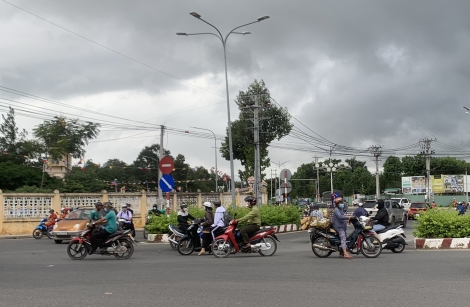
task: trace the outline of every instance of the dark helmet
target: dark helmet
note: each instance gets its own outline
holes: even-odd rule
[[[94,205],[96,208],[100,206],[102,206],[104,205],[100,202],[96,202]]]
[[[158,210],[158,205],[156,204],[154,204],[153,207],[154,210]]]
[[[251,205],[255,205],[257,200],[256,199],[256,198],[251,196],[247,196],[244,200],[246,202],[250,203]]]
[[[214,206],[219,207],[221,206],[221,201],[220,200],[216,200],[214,201],[213,202]]]
[[[50,213],[54,213],[54,209],[50,209],[49,212]]]
[[[183,202],[180,206],[181,209],[189,207],[188,206],[188,205],[184,203]]]

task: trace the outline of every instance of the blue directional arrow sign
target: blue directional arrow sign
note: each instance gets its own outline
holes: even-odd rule
[[[162,192],[170,192],[174,187],[174,178],[170,175],[165,174],[164,176],[163,174],[159,182],[160,190],[161,188]]]

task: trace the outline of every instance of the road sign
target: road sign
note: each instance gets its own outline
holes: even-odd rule
[[[159,163],[159,167],[160,171],[164,174],[169,174],[173,171],[174,167],[174,163],[172,158],[168,156],[166,156],[162,158]]]
[[[292,176],[291,171],[287,169],[283,169],[280,173],[280,180],[282,181],[286,180],[284,179],[290,180],[291,176]]]
[[[159,182],[160,190],[161,188],[162,192],[169,192],[173,189],[174,185],[174,180],[172,176],[167,174],[163,174]]]
[[[284,198],[282,194],[280,195],[276,195],[276,200],[277,202],[281,202],[285,199]]]
[[[287,193],[290,193],[292,190],[292,184],[289,182],[281,182],[280,186],[282,193],[285,193],[287,190]]]

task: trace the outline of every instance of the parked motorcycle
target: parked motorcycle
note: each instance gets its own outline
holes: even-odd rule
[[[373,235],[373,233],[369,230],[373,227],[367,226],[363,226],[357,218],[354,217],[350,220],[354,227],[354,231],[347,237],[346,242],[348,252],[354,254],[359,254],[360,251],[366,258],[376,258],[382,253],[382,246]],[[330,256],[334,252],[338,252],[342,253],[341,242],[340,238],[336,232],[331,230],[325,231],[314,228],[310,228],[311,237],[312,251],[318,258],[325,258]]]
[[[376,232],[382,241],[382,245],[383,249],[387,249],[392,251],[394,253],[400,253],[404,251],[407,244],[405,240],[406,237],[404,233],[403,226],[399,225],[400,226],[390,226],[384,229]],[[364,216],[360,216],[360,221],[362,225],[366,225],[370,222],[370,218]]]
[[[51,230],[52,232],[53,226],[52,224],[50,227],[46,227],[45,223],[46,225],[47,218],[43,218],[40,222],[40,224],[34,229],[32,234],[34,239],[40,239],[45,235],[50,239],[52,239]]]
[[[275,228],[272,227],[260,230],[251,235],[250,240],[251,248],[247,249],[241,247],[245,244],[238,228],[237,230],[238,220],[232,220],[229,225],[222,234],[216,237],[212,245],[212,251],[215,257],[220,258],[228,257],[232,253],[242,252],[243,253],[258,253],[263,256],[271,256],[277,251],[277,242],[280,242],[275,234]]]
[[[134,240],[131,230],[126,230],[122,231],[117,231],[106,238],[97,250],[96,254],[109,256],[114,255],[117,259],[122,260],[129,259],[132,255],[134,251]],[[74,260],[83,260],[91,251],[92,247],[90,242],[94,226],[81,232],[78,237],[74,237],[68,245],[67,249],[67,253],[70,258]]]
[[[202,248],[202,226],[198,225],[203,221],[200,219],[194,219],[192,223],[188,228],[186,232],[177,242],[177,248],[178,252],[182,255],[189,255],[193,253],[197,249]]]

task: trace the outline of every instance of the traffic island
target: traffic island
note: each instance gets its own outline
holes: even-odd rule
[[[147,241],[149,243],[169,243],[168,236],[168,234],[148,234]]]
[[[470,249],[470,238],[451,238],[433,239],[415,238],[415,249],[435,250],[446,249]]]

